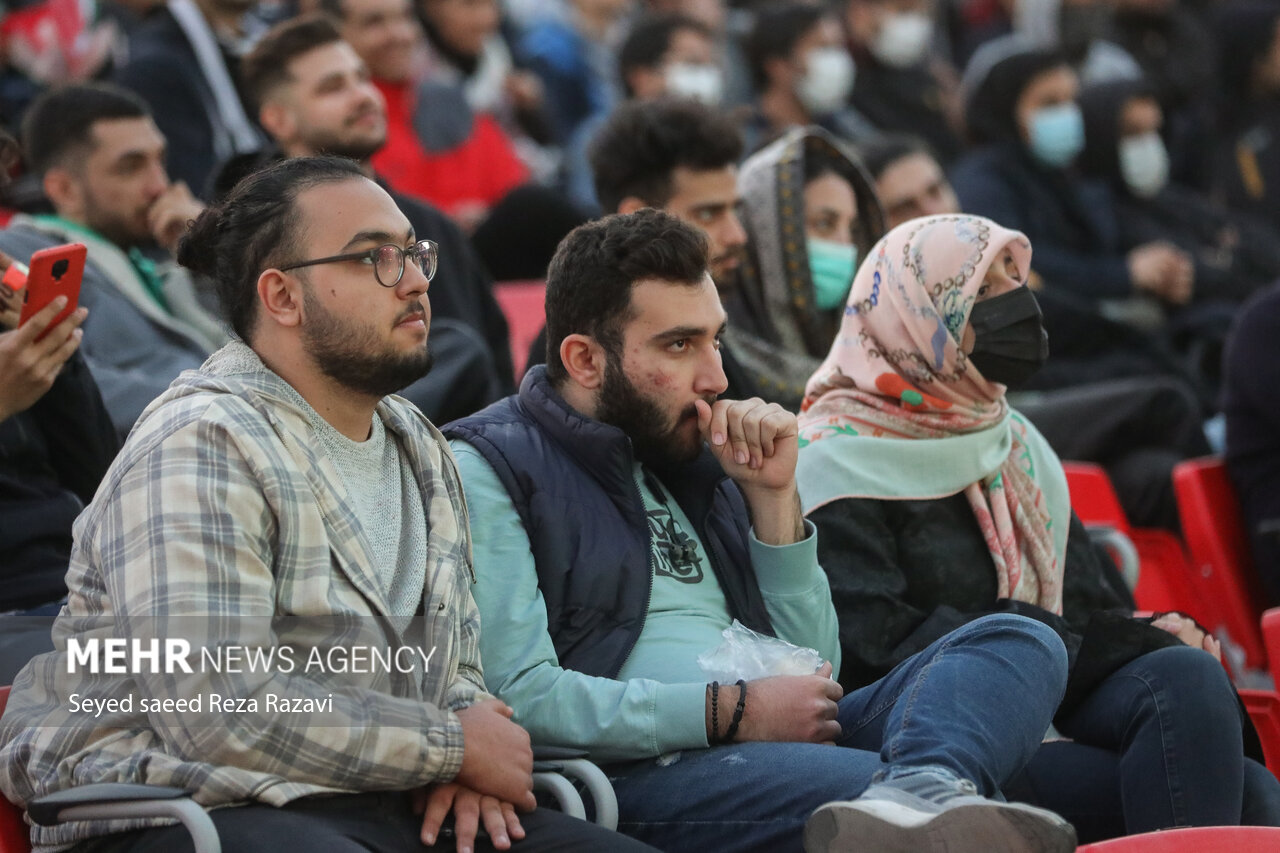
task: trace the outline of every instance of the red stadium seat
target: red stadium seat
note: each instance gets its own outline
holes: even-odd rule
[[[1262,743],[1266,766],[1280,778],[1280,695],[1273,691],[1243,689],[1238,692]]]
[[[1140,568],[1137,585],[1133,592],[1139,610],[1155,612],[1173,610],[1185,612],[1207,625],[1214,623],[1216,616],[1197,596],[1190,576],[1191,568],[1181,541],[1171,533],[1161,530],[1131,527],[1108,476],[1102,467],[1093,463],[1063,462],[1074,511],[1089,528],[1110,528],[1127,536],[1137,550]]]
[[[1076,853],[1273,853],[1280,849],[1280,828],[1248,827],[1194,827],[1147,833],[1119,838],[1079,847]]]
[[[21,808],[0,797],[0,853],[30,853],[29,830],[24,820]],[[0,717],[3,711],[9,697],[10,687],[7,685],[0,688]]]
[[[494,295],[505,315],[509,326],[509,341],[515,377],[518,384],[523,375],[530,347],[542,329],[545,322],[545,282],[540,280],[498,282],[494,287]]]
[[[1265,610],[1262,619],[1262,629],[1272,675],[1276,685],[1280,688],[1280,607]]]
[[[1244,651],[1246,668],[1253,670],[1266,670],[1267,656],[1260,626],[1263,596],[1253,568],[1237,499],[1221,458],[1205,458],[1178,463],[1173,475],[1184,539],[1193,559],[1193,580],[1200,597],[1212,603],[1217,612],[1216,623],[1209,625],[1217,637],[1227,636]]]

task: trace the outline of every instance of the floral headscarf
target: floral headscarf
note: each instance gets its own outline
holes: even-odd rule
[[[1062,568],[1070,509],[1061,464],[1038,432],[1005,402],[1005,386],[984,379],[959,346],[987,270],[1009,250],[1023,275],[1030,269],[1031,247],[1025,236],[981,217],[960,215],[917,218],[894,229],[879,242],[856,274],[839,332],[825,361],[808,382],[800,423],[802,451],[799,475],[806,512],[838,498],[927,499],[965,493],[996,564],[1000,597],[1012,597],[1060,613]]]

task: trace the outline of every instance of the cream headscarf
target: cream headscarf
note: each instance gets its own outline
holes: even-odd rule
[[[1000,595],[1061,612],[1063,562],[1071,509],[1060,461],[1034,427],[1006,404],[1005,386],[984,379],[959,346],[987,269],[1008,249],[1024,276],[1030,267],[1031,247],[1026,237],[978,216],[922,217],[895,228],[876,245],[856,275],[839,332],[827,358],[808,383],[800,421],[802,446],[798,474],[805,513],[839,498],[930,499],[964,492],[983,533],[997,569]]]

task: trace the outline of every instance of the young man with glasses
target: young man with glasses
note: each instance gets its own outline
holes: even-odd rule
[[[143,415],[79,523],[68,578],[71,595],[54,628],[56,650],[33,660],[19,677],[0,730],[0,788],[15,803],[78,784],[113,780],[184,787],[210,812],[225,849],[369,851],[464,850],[639,850],[630,840],[560,814],[533,810],[530,740],[506,706],[486,693],[480,673],[468,519],[456,466],[443,438],[419,411],[391,393],[429,370],[427,289],[437,261],[434,243],[418,240],[389,196],[347,159],[298,157],[251,176],[194,222],[178,254],[183,265],[210,277],[237,336],[196,371],[186,372]],[[124,822],[81,822],[31,831],[35,847],[137,853],[191,849],[183,829]],[[98,651],[114,640],[138,651],[125,661]]]
[[[323,15],[304,15],[284,21],[267,31],[241,64],[241,81],[258,107],[257,119],[276,145],[280,157],[331,155],[350,157],[387,190],[419,236],[437,241],[443,251],[439,278],[432,287],[433,315],[468,326],[491,357],[494,388],[480,395],[481,382],[475,367],[469,371],[473,400],[476,409],[514,389],[507,322],[492,292],[492,279],[464,234],[443,212],[419,198],[397,192],[376,176],[370,158],[385,146],[388,134],[385,104],[361,57],[342,39],[334,23]],[[442,325],[436,324],[432,341],[440,367],[449,367],[448,342],[437,340]],[[441,421],[475,410],[439,407]],[[233,178],[237,171],[234,163],[229,166],[224,181]]]

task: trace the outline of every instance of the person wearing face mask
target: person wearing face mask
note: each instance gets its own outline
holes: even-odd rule
[[[1134,526],[1180,530],[1171,472],[1181,460],[1209,454],[1200,401],[1179,360],[1147,334],[1109,320],[1057,290],[1040,288],[1035,293],[1052,346],[1052,358],[1024,382],[1010,384],[1010,402],[1033,422],[1061,458],[1103,464],[1112,482],[1128,519]],[[959,203],[938,161],[923,141],[904,136],[889,136],[860,149],[891,228],[918,217],[962,212]]]
[[[741,365],[755,376],[760,395],[793,411],[798,409],[806,381],[824,356],[839,325],[841,312],[859,260],[884,231],[883,216],[872,184],[856,155],[835,137],[818,127],[796,128],[746,160],[738,176],[742,221],[747,233],[747,250],[734,287],[726,292],[725,303],[730,320],[726,337]]]
[[[679,12],[664,12],[639,17],[631,27],[618,53],[618,73],[626,100],[651,101],[666,97],[691,99],[710,106],[718,106],[724,97],[725,77],[712,32],[706,25],[697,19]],[[579,208],[594,215],[603,213],[595,192],[593,174],[588,155],[590,143],[613,113],[602,113],[585,123],[565,149],[565,182],[570,197]]]
[[[916,650],[982,614],[1013,611],[1054,627],[1069,648],[1069,682],[1054,725],[1068,739],[1044,743],[1022,777],[1004,788],[1007,797],[1049,807],[1073,822],[1081,842],[1182,825],[1274,824],[1280,817],[1280,783],[1240,748],[1243,741],[1257,757],[1255,737],[1217,658],[1219,645],[1186,616],[1131,619],[1132,600],[1106,555],[1093,546],[1070,505],[1062,464],[1041,435],[1005,398],[1008,385],[1024,379],[1048,354],[1035,296],[1024,286],[1033,255],[1027,237],[978,216],[952,215],[917,218],[895,228],[873,247],[854,280],[840,329],[826,359],[808,383],[800,425],[798,482],[804,514],[818,529],[819,562],[827,573],[839,624],[843,685],[849,690],[883,675]]]
[[[1163,329],[1166,311],[1189,303],[1195,282],[1193,260],[1179,248],[1164,241],[1127,242],[1114,213],[1111,194],[1104,183],[1082,177],[1073,165],[1085,145],[1084,122],[1077,102],[1078,78],[1061,54],[1033,46],[1016,36],[987,43],[971,60],[964,79],[967,131],[977,147],[956,164],[949,176],[964,209],[1021,230],[1037,244],[1037,269],[1050,287],[1059,288],[1104,310],[1108,315],[1146,329]]]
[[[1114,9],[1109,36],[1138,62],[1165,116],[1164,137],[1169,147],[1172,174],[1180,183],[1203,190],[1210,184],[1210,154],[1217,136],[1213,121],[1218,78],[1217,63],[1219,50],[1209,20],[1211,12],[1206,6],[1224,6],[1229,4],[1195,4],[1178,0],[1112,0]]]
[[[857,71],[837,18],[822,5],[778,3],[760,8],[745,44],[756,100],[744,131],[747,152],[757,150],[794,126],[819,125],[846,141],[856,142],[877,135],[876,125],[849,105]]]
[[[957,73],[946,61],[933,54],[935,0],[846,0],[844,20],[858,70],[850,103],[881,130],[913,133],[925,139],[945,162],[952,162],[964,147],[957,129],[958,112]]]
[[[1195,301],[1225,300],[1236,304],[1280,276],[1280,235],[1268,224],[1214,205],[1201,193],[1170,177],[1170,156],[1163,140],[1164,114],[1151,86],[1140,82],[1116,82],[1085,87],[1080,99],[1086,130],[1086,144],[1079,161],[1082,172],[1110,185],[1123,242],[1142,243],[1158,240],[1175,244],[1190,256],[1194,265]]]

